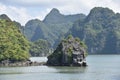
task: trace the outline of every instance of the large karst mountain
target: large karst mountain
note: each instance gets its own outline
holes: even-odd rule
[[[73,26],[70,30],[69,33],[70,33],[74,36],[77,36],[78,37],[86,43],[88,47],[88,52],[90,53],[94,53],[94,54],[98,53],[103,54],[111,54],[118,53],[116,54],[120,53],[120,15],[119,13],[115,13],[111,10],[107,8],[96,7],[92,9],[89,14],[84,20],[80,21],[80,20],[75,22]]]

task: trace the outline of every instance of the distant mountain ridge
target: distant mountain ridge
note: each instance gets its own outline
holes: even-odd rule
[[[43,21],[44,23],[49,24],[55,24],[59,23],[57,24],[69,22],[73,22],[80,19],[84,19],[85,17],[85,15],[83,14],[78,14],[68,15],[64,15],[60,13],[58,9],[54,8],[49,12],[51,13],[48,13]]]
[[[1,14],[0,17],[0,19],[2,19],[10,21],[12,20],[5,14]]]
[[[70,28],[71,28],[73,23],[75,22],[73,21],[76,21],[80,19],[84,19],[86,16],[84,14],[68,15],[64,15],[59,12],[60,11],[55,8],[53,8],[48,14],[43,21],[41,21],[37,19],[31,20],[26,23],[24,31],[25,31],[25,36],[31,41],[35,41],[39,39],[45,39],[49,41],[53,47],[57,45],[56,44],[62,39],[63,36],[64,38],[64,34],[66,34]]]

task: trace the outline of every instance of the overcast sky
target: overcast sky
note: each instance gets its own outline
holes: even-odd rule
[[[61,13],[66,15],[68,14],[72,14],[83,13],[87,15],[89,13],[90,9],[92,9],[94,7],[107,7],[111,9],[115,12],[119,12],[120,14],[120,0],[0,0],[0,14],[7,14],[11,19],[19,22],[23,25],[28,21],[28,20],[37,18],[41,20],[43,20],[46,14],[48,14],[51,9],[53,8],[57,8]]]

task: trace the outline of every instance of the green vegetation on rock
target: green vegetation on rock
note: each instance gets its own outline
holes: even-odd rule
[[[31,46],[30,51],[31,56],[48,56],[49,54],[50,45],[48,41],[41,39],[40,40],[33,42],[31,42]]]
[[[28,60],[29,56],[29,43],[21,33],[17,26],[14,24],[14,22],[8,20],[2,19],[0,19],[0,61],[6,60],[13,61],[19,61]]]

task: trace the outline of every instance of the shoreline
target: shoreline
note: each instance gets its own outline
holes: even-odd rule
[[[46,62],[38,62],[34,61],[36,62],[28,61],[21,61],[19,62],[14,62],[10,63],[12,62],[8,63],[9,62],[5,63],[6,62],[2,63],[4,62],[0,62],[0,67],[21,67],[34,66],[39,66],[46,65]]]

